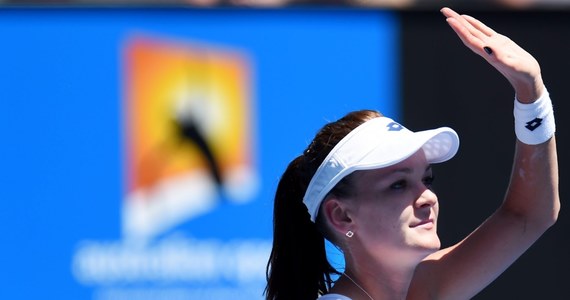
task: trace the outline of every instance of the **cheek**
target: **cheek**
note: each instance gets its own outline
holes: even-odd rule
[[[373,205],[363,205],[359,208],[359,212],[356,218],[357,222],[361,225],[358,225],[370,233],[375,232],[384,231],[387,229],[392,227],[395,223],[394,214],[388,207],[382,206],[377,203]]]
[[[367,223],[363,225],[370,227],[369,228],[374,231],[386,233],[387,232],[401,231],[402,227],[406,225],[410,218],[412,218],[414,213],[412,206],[388,206],[386,205],[381,207],[365,208],[366,212],[365,211],[366,217],[362,219]]]
[[[358,208],[358,212],[356,219],[360,224],[361,227],[365,227],[366,231],[379,233],[380,232],[386,233],[388,232],[401,231],[413,216],[414,212],[412,201],[407,198],[385,197],[384,201],[376,199],[362,203]]]

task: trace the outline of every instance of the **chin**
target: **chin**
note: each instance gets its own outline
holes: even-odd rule
[[[435,244],[435,243],[431,245],[425,245],[419,249],[418,250],[418,261],[421,261],[430,255],[438,251],[441,247],[440,243]]]
[[[430,254],[441,249],[441,243],[438,237],[434,237],[436,238],[425,239],[421,241],[417,244],[416,245],[419,250],[423,250],[423,252]]]
[[[441,247],[441,243],[439,238],[437,235],[431,239],[432,240],[427,243],[427,247],[431,249],[436,251],[440,249]]]

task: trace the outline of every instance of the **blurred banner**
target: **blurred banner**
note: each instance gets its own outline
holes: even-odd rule
[[[3,169],[0,197],[3,201],[0,256],[2,267],[0,299],[262,299],[267,261],[271,247],[273,193],[280,176],[289,161],[298,155],[326,121],[338,118],[352,109],[375,108],[392,117],[399,118],[398,21],[392,13],[379,11],[284,10],[280,11],[226,10],[200,11],[169,9],[82,9],[62,8],[46,10],[20,8],[0,11],[0,104],[0,133],[3,139],[1,162]]]
[[[80,6],[95,7],[99,6],[108,7],[129,5],[157,7],[172,7],[201,8],[224,7],[271,8],[308,7],[326,7],[378,9],[411,10],[438,10],[443,6],[448,6],[460,10],[479,9],[490,10],[524,10],[541,9],[545,10],[570,8],[570,0],[449,0],[445,1],[431,0],[0,0],[0,5],[9,6]]]

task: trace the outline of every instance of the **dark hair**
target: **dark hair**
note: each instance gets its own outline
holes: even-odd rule
[[[303,202],[303,197],[311,179],[322,162],[337,143],[351,131],[366,121],[376,117],[382,116],[379,112],[370,110],[359,110],[347,114],[339,120],[327,124],[321,128],[303,154],[292,160],[280,179],[276,192],[274,202],[273,227],[273,245],[266,271],[267,281],[265,292],[266,300],[315,300],[319,295],[327,293],[332,285],[331,274],[339,274],[337,270],[331,266],[326,256],[325,247],[325,239],[318,226],[310,220],[309,212]],[[338,190],[341,184],[337,184],[330,194],[344,194],[345,192]],[[317,223],[322,222],[318,217]]]

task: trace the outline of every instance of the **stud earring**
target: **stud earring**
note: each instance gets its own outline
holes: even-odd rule
[[[348,231],[347,231],[345,235],[349,238],[350,238],[355,234],[350,230]]]

